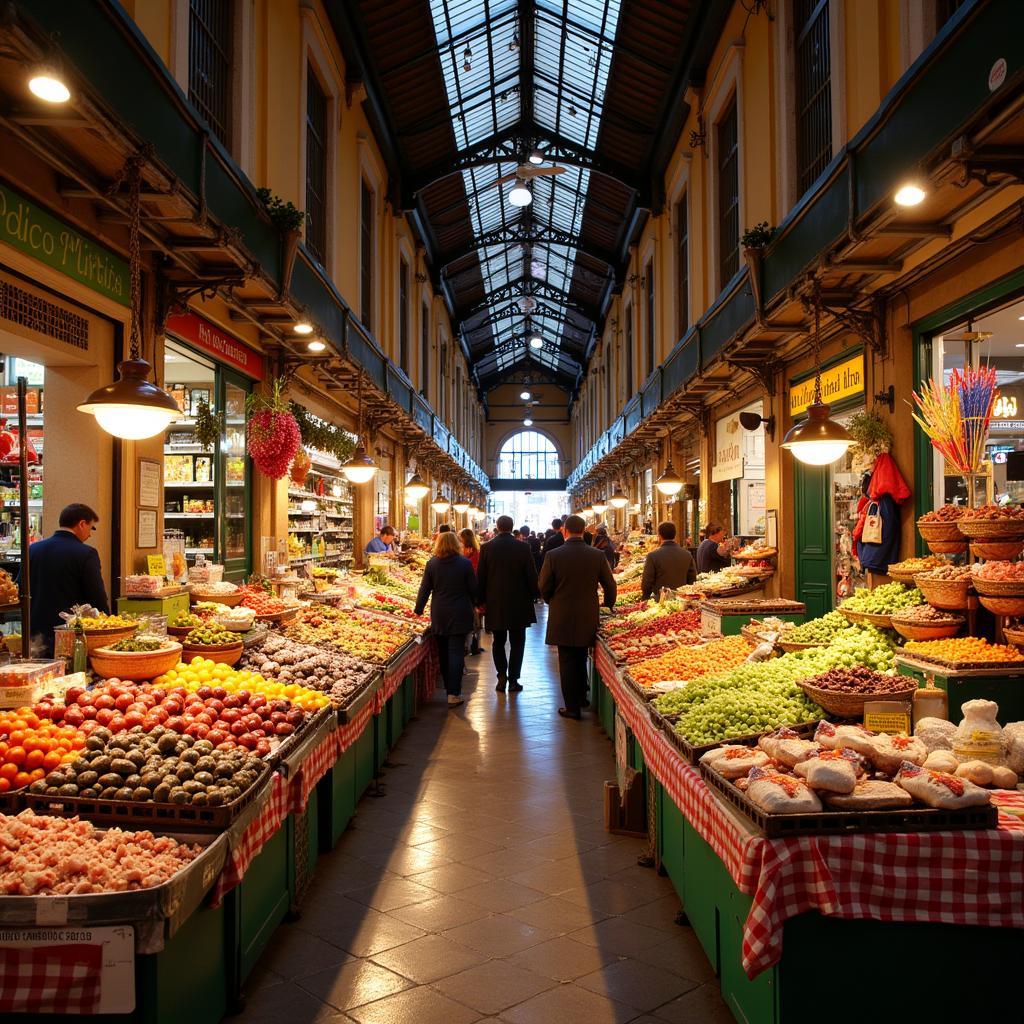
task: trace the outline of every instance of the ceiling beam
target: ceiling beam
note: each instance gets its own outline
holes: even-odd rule
[[[460,319],[465,320],[470,318],[475,314],[484,311],[497,302],[517,299],[521,297],[547,298],[577,313],[590,322],[594,322],[597,317],[596,311],[572,298],[568,292],[542,281],[524,277],[495,288],[488,292],[483,300],[466,309],[459,310]]]
[[[582,248],[578,236],[557,228],[521,221],[517,221],[477,236],[473,240],[456,250],[440,254],[442,274],[449,266],[477,253],[483,247],[506,244],[549,245],[573,247],[580,254],[613,269],[614,253]]]

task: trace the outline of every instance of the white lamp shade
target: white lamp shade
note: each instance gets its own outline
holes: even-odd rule
[[[598,516],[602,515],[607,511],[608,505],[602,501],[594,502],[593,509],[594,513]]]
[[[99,426],[108,434],[126,440],[138,440],[153,437],[163,432],[172,421],[178,417],[168,410],[126,405],[102,405],[95,408],[94,415]]]
[[[29,90],[38,98],[50,103],[64,103],[70,99],[70,91],[65,83],[51,72],[40,70],[29,79]]]
[[[508,200],[511,205],[515,207],[524,207],[532,204],[532,193],[523,183],[517,183],[515,187],[508,193]]]

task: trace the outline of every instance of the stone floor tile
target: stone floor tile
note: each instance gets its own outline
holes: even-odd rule
[[[589,907],[581,907],[555,897],[549,897],[538,902],[529,904],[513,911],[508,915],[535,926],[545,928],[560,934],[566,934],[585,926],[604,920],[606,916],[601,912]]]
[[[295,984],[285,983],[262,988],[248,996],[242,1013],[230,1019],[234,1021],[243,1021],[247,1024],[280,1024],[283,1020],[293,1024],[344,1024],[350,1019],[333,1006]]]
[[[596,993],[634,1007],[639,1011],[648,1012],[700,986],[695,982],[675,974],[628,957],[576,980],[578,985]]]
[[[459,892],[459,898],[474,904],[492,913],[506,913],[544,899],[545,894],[535,889],[508,879],[492,879]]]
[[[602,997],[572,984],[556,986],[502,1013],[501,1018],[513,1024],[582,1024],[625,1024],[637,1015],[635,1009]]]
[[[420,985],[430,983],[452,974],[458,973],[485,961],[488,955],[437,935],[431,934],[373,956],[374,962]]]
[[[703,984],[714,980],[715,973],[696,935],[691,928],[677,926],[677,931],[670,939],[658,945],[637,951],[632,955],[637,959]]]
[[[369,885],[363,888],[350,891],[346,894],[349,899],[383,912],[387,912],[403,907],[435,898],[436,894],[434,890],[405,878],[400,878]]]
[[[568,934],[577,941],[604,949],[615,950],[620,956],[635,956],[638,952],[657,945],[664,941],[664,934],[656,929],[618,918],[612,917],[593,925],[584,927]]]
[[[557,984],[554,980],[502,960],[492,960],[441,980],[432,986],[446,995],[484,1014],[496,1014],[514,1005],[529,999]]]
[[[429,932],[439,932],[487,917],[491,911],[462,899],[461,894],[440,896],[436,894],[433,899],[391,911],[391,917]]]
[[[360,1024],[472,1024],[477,1018],[476,1011],[453,1001],[442,994],[428,987],[419,987],[392,995],[349,1011],[349,1016]]]
[[[733,1016],[721,995],[718,985],[714,983],[707,983],[654,1010],[655,1017],[670,1024],[735,1024]]]
[[[480,867],[459,863],[452,863],[410,876],[410,880],[444,894],[453,894],[485,881],[493,876]]]
[[[591,908],[609,914],[625,914],[632,910],[646,905],[651,902],[649,895],[627,885],[605,879],[593,883],[565,891],[560,894],[560,898],[584,907]]]
[[[361,914],[342,919],[321,916],[312,921],[306,912],[298,922],[299,927],[346,951],[355,957],[369,957],[377,953],[420,937],[424,934],[423,930],[363,906]]]
[[[564,935],[524,950],[509,957],[510,962],[561,982],[568,982],[589,974],[617,961],[619,955],[613,951],[583,944]]]
[[[346,1010],[384,997],[413,986],[410,981],[368,960],[350,960],[344,964],[324,970],[300,979],[298,984],[310,994],[339,1010]]]
[[[548,930],[535,927],[505,915],[496,915],[451,929],[443,933],[446,937],[470,946],[495,957],[507,956],[554,937],[554,933]]]

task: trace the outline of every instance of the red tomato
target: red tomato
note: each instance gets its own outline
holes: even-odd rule
[[[115,716],[115,712],[110,708],[105,707],[97,711],[95,717],[97,724],[104,726],[109,726],[109,724]]]
[[[130,729],[144,724],[145,720],[144,714],[140,711],[136,711],[128,710],[124,716],[124,720],[126,728]]]
[[[115,716],[111,721],[108,727],[114,733],[122,731],[125,729],[125,721],[123,716],[115,714]]]
[[[179,733],[184,732],[186,724],[182,717],[175,716],[167,719],[164,724],[166,728]]]
[[[85,692],[83,688],[79,687],[71,687],[66,691],[65,698],[65,703],[69,705],[76,703],[79,697]]]
[[[115,706],[115,698],[108,693],[101,694],[96,697],[94,703],[97,708],[104,709],[113,709]]]
[[[114,705],[116,709],[123,712],[127,710],[134,701],[134,698],[131,694],[122,692],[115,697]]]
[[[64,722],[73,726],[80,726],[85,720],[85,716],[80,707],[76,705],[68,708],[65,713],[64,718]]]
[[[82,692],[75,702],[80,707],[91,705],[93,702],[93,695],[88,692]]]
[[[228,739],[230,734],[219,728],[212,728],[207,734],[205,738],[216,746],[224,742]]]

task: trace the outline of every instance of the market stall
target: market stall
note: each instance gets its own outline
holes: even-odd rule
[[[436,648],[423,620],[400,608],[376,609],[375,586],[401,587],[402,568],[394,578],[383,568],[370,580],[351,574],[325,603],[277,597],[269,585],[207,584],[193,588],[191,609],[170,620],[79,614],[68,620],[74,658],[79,646],[90,662],[90,675],[65,676],[63,663],[14,663],[4,668],[0,696],[27,698],[0,714],[0,897],[8,930],[1,947],[0,1007],[10,1020],[39,1013],[115,1015],[117,1020],[219,1020],[242,996],[244,982],[282,919],[299,908],[320,854],[336,843],[419,702],[431,694],[437,675]],[[29,986],[17,980],[35,972],[47,981]]]

